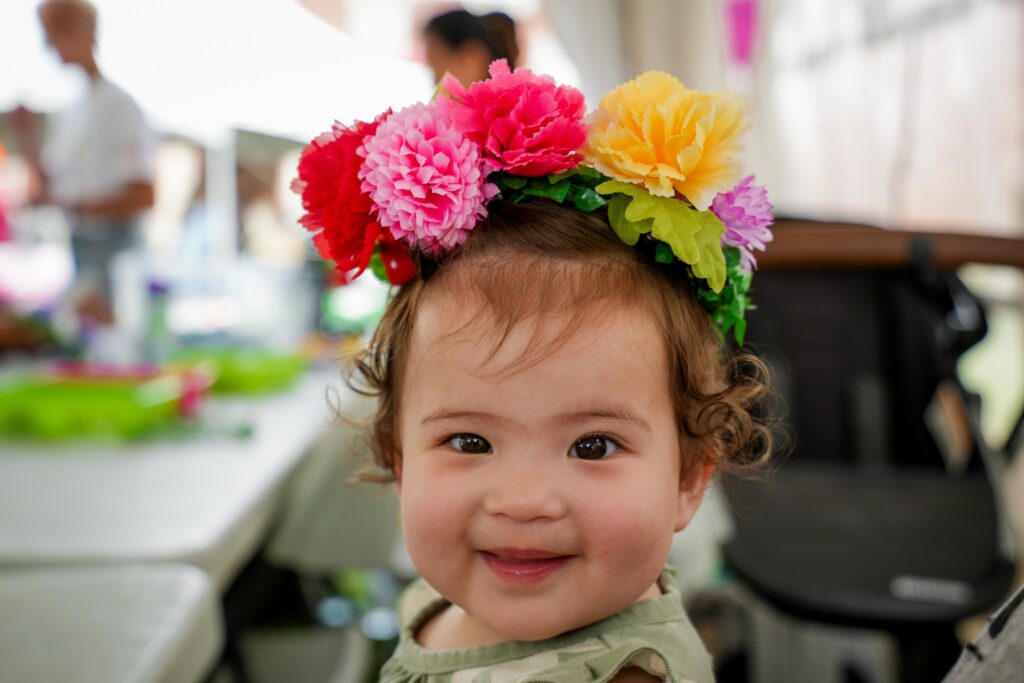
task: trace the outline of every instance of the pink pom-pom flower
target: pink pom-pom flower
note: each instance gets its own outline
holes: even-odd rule
[[[771,241],[773,236],[769,227],[774,221],[772,204],[768,200],[765,187],[754,185],[754,176],[750,175],[741,180],[729,191],[717,194],[713,200],[710,209],[725,224],[726,230],[722,238],[722,244],[740,249],[741,267],[748,271],[756,268],[756,260],[752,252],[755,249],[763,251],[767,243]]]
[[[511,70],[504,59],[492,63],[489,69],[490,79],[474,83],[467,88],[450,74],[441,81],[441,94],[436,101],[439,109],[451,119],[457,129],[480,146],[488,162],[493,162],[495,169],[521,176],[534,177],[557,173],[577,167],[582,159],[580,150],[586,139],[587,129],[583,120],[585,106],[583,94],[575,88],[557,85],[550,77],[537,75],[526,69]]]
[[[393,236],[427,253],[450,250],[464,242],[479,220],[486,215],[485,203],[499,191],[496,186],[486,183],[486,172],[477,145],[459,133],[434,105],[414,104],[392,115],[382,123],[373,136],[367,138],[358,153],[365,159],[359,173],[363,191],[369,194],[381,225],[389,229]]]
[[[302,205],[306,212],[299,222],[314,234],[313,241],[321,256],[336,262],[340,279],[344,282],[351,282],[366,269],[378,244],[391,238],[383,233],[378,221],[371,215],[372,201],[361,189],[358,171],[363,161],[356,152],[365,140],[391,112],[387,110],[371,123],[356,121],[351,127],[335,123],[331,130],[315,138],[303,151],[298,164],[298,174],[292,184],[292,189],[302,196]]]

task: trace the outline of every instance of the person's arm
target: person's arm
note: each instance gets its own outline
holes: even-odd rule
[[[54,204],[55,202],[49,191],[49,178],[38,163],[26,158],[26,163],[28,180],[27,193],[27,198],[30,205],[34,206],[50,204]]]
[[[19,105],[7,115],[12,137],[16,144],[19,153],[27,167],[28,179],[27,193],[29,202],[34,205],[54,203],[49,194],[49,180],[42,166],[41,155],[41,136],[37,126],[36,113],[28,109],[23,105]]]
[[[140,212],[153,206],[155,197],[153,183],[146,181],[128,183],[123,186],[115,193],[99,199],[80,202],[68,208],[82,215],[109,218],[131,218]]]

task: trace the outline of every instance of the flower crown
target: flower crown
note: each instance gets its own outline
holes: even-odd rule
[[[490,64],[490,79],[466,87],[448,74],[434,99],[348,126],[337,124],[304,148],[292,189],[301,194],[305,215],[301,218],[322,257],[335,261],[342,281],[348,283],[369,269],[381,279],[398,286],[418,275],[412,252],[435,256],[458,248],[487,214],[487,202],[498,196],[515,203],[541,196],[588,213],[606,205],[610,225],[624,243],[649,242],[658,263],[682,262],[688,267],[692,286],[722,336],[731,329],[738,343],[743,341],[754,257],[771,239],[772,207],[763,188],[755,185],[753,175],[739,179],[739,138],[745,126],[743,101],[731,94],[692,91],[667,73],[647,72],[607,94],[586,120],[583,93],[521,68],[512,72],[503,59]]]

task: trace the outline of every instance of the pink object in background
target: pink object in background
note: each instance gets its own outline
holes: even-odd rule
[[[0,242],[10,241],[12,237],[10,226],[6,216],[7,209],[2,192],[0,192]],[[0,168],[2,166],[6,156],[6,151],[3,145],[0,143]]]
[[[0,242],[10,241],[12,238],[9,222],[7,222],[5,205],[4,205],[2,197],[0,197]]]
[[[728,50],[731,61],[735,64],[746,67],[752,66],[754,44],[757,31],[758,9],[757,0],[728,0],[725,8]]]

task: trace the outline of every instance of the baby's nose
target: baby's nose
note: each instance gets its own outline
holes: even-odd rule
[[[568,510],[566,498],[559,486],[559,478],[546,468],[538,467],[535,462],[526,462],[502,468],[500,475],[493,483],[484,499],[483,508],[489,515],[503,516],[517,522],[526,522],[545,519],[555,520],[564,517]]]

